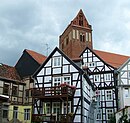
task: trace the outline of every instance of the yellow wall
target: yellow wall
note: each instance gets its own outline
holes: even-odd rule
[[[24,106],[14,105],[10,105],[9,108],[9,113],[8,117],[9,121],[13,119],[13,108],[14,106],[18,107],[18,118],[16,118],[24,123],[31,123],[31,117],[32,107],[30,106]],[[30,120],[26,120],[28,121],[24,120],[24,109],[30,109]]]

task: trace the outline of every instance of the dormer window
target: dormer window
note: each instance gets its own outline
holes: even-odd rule
[[[61,66],[61,57],[54,57],[53,60],[53,67],[57,67]]]

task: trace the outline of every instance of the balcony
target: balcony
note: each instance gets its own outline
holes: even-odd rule
[[[76,87],[75,86],[71,86],[65,83],[61,84],[59,86],[49,87],[39,88],[35,88],[31,89],[32,95],[33,98],[48,99],[54,99],[52,98],[57,99],[63,99],[67,97],[70,98],[72,98],[74,94]]]
[[[72,123],[73,119],[73,115],[69,114],[68,115],[66,114],[32,114],[32,123],[39,122],[55,123]]]

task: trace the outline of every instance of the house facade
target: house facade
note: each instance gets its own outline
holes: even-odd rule
[[[25,49],[22,55],[15,66],[11,66],[4,64],[1,63],[0,66],[0,107],[1,109],[0,122],[5,123],[9,122],[13,122],[17,123],[18,122],[22,122],[31,123],[32,102],[32,98],[30,88],[33,88],[33,82],[31,78],[31,76],[38,67],[39,67],[46,57],[38,53],[31,50],[29,50]]]
[[[88,122],[93,123],[94,118],[92,108],[91,106],[91,113],[90,110],[90,104],[92,104],[92,98],[94,95],[94,88],[85,72],[71,60],[61,51],[57,48],[54,49],[54,50],[34,75],[35,83],[34,81],[33,99],[34,104],[33,107],[33,117],[32,121],[36,121],[40,120],[42,122],[64,122],[66,121],[67,123],[71,122],[78,123],[83,123]]]

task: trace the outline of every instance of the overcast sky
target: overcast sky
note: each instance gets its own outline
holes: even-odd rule
[[[14,66],[22,54],[24,49],[30,49],[36,51],[45,55],[47,55],[46,47],[47,48],[46,44],[48,44],[49,52],[50,52],[58,45],[59,37],[67,26],[73,19],[77,14],[80,9],[82,9],[88,21],[92,26],[93,30],[93,39],[94,49],[102,50],[121,54],[130,55],[130,0],[0,0],[0,63],[3,63]]]

